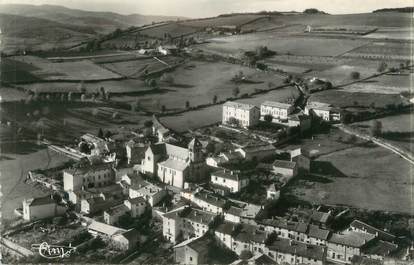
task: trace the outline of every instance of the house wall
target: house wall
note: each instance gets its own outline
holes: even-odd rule
[[[227,125],[230,118],[234,118],[239,121],[239,125],[243,127],[248,127],[256,125],[259,121],[260,117],[260,110],[256,108],[251,108],[253,109],[247,110],[241,109],[230,106],[223,105],[223,114],[222,123]]]
[[[107,169],[97,170],[90,170],[87,174],[83,175],[73,175],[67,172],[63,173],[64,190],[67,191],[71,190],[74,191],[81,190],[82,188],[87,189],[91,186],[96,188],[101,187],[107,186],[115,183],[115,173],[111,167]]]
[[[244,179],[238,180],[240,181],[225,178],[213,175],[211,177],[211,182],[214,184],[222,186],[229,188],[231,192],[235,193],[240,191],[240,190],[248,185],[249,180],[248,179]]]
[[[272,258],[274,260],[279,264],[288,264],[293,265],[297,264],[316,265],[322,265],[326,263],[322,260],[317,260],[288,253],[284,253],[272,250],[268,250],[268,256]]]
[[[124,203],[130,210],[131,216],[134,218],[142,215],[145,211],[146,207],[146,203],[131,204],[127,199]]]
[[[286,109],[287,108],[281,108],[264,105],[261,105],[261,110],[260,108],[261,115],[262,117],[266,115],[270,115],[275,119],[287,119],[289,114],[292,113],[293,107],[293,106],[290,107]]]
[[[171,219],[164,217],[163,218],[163,235],[166,239],[174,244],[176,244],[176,240],[179,234],[180,228],[182,221],[179,220],[181,219]]]
[[[145,153],[145,157],[143,158],[141,166],[142,165],[141,169],[143,173],[156,174],[157,172],[157,164],[160,158],[160,156],[158,155],[154,155],[151,149],[149,148],[148,148]]]
[[[291,169],[289,168],[273,167],[273,172],[276,174],[280,174],[290,179],[291,178],[297,175],[297,165],[295,168]]]
[[[161,180],[163,182],[169,185],[181,188],[185,187],[184,186],[184,180],[187,175],[188,169],[186,169],[183,171],[181,171],[173,169],[158,165],[158,176]]]
[[[346,263],[350,264],[351,260],[354,255],[360,255],[360,249],[330,242],[327,242],[327,259],[330,260],[338,262]]]
[[[62,215],[66,212],[66,208],[62,206],[55,204],[51,204],[39,205],[31,206],[26,203],[24,200],[23,205],[23,219],[32,221],[33,220],[41,219],[51,217]]]
[[[241,218],[238,216],[227,213],[224,213],[224,219],[227,221],[235,223],[239,223],[241,222]]]
[[[218,240],[220,243],[221,244],[225,246],[229,249],[232,249],[233,241],[233,237],[232,239],[231,235],[222,233],[215,231],[215,235]]]
[[[180,264],[184,264],[193,265],[202,264],[206,261],[199,257],[199,256],[198,252],[187,246],[183,246],[175,249],[175,261]]]

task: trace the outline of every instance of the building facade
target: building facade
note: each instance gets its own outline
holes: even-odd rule
[[[230,101],[223,104],[222,123],[227,125],[233,121],[237,122],[239,126],[247,128],[255,125],[259,122],[260,118],[260,109],[255,106],[250,104],[246,104],[237,102],[232,102]]]

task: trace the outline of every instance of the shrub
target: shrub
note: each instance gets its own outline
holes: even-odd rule
[[[355,71],[353,72],[351,72],[351,78],[355,80],[360,78],[360,73]]]

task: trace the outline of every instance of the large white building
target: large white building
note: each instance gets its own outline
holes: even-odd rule
[[[233,171],[225,170],[226,169],[218,171],[212,173],[211,176],[211,183],[214,185],[221,187],[228,190],[230,193],[234,193],[238,192],[242,189],[248,185],[249,181],[248,177],[239,173]]]
[[[228,101],[228,102],[224,103],[223,106],[222,123],[227,124],[231,123],[233,119],[238,122],[239,126],[247,128],[255,125],[259,122],[260,118],[260,109],[254,105]]]
[[[141,169],[143,173],[158,175],[161,181],[169,185],[180,188],[184,188],[185,179],[189,177],[198,178],[204,175],[206,169],[205,162],[202,152],[202,144],[195,138],[189,143],[187,148],[185,148],[167,143],[160,143],[149,146],[145,154],[145,158],[142,160]]]
[[[31,221],[39,219],[47,218],[62,215],[66,212],[66,207],[59,205],[50,195],[48,196],[28,199],[23,200],[23,219]]]
[[[75,191],[92,188],[98,188],[107,186],[115,183],[115,173],[112,163],[104,163],[106,164],[93,165],[85,167],[77,168],[73,168],[67,169],[63,171],[63,182],[65,191]]]
[[[327,103],[315,102],[308,102],[306,106],[305,107],[304,113],[307,115],[314,114],[324,120],[329,122],[330,121],[340,121],[341,115],[340,117],[340,112],[335,110],[331,105]]]
[[[288,115],[292,113],[294,109],[294,106],[290,104],[271,101],[266,101],[261,104],[261,108],[260,110],[262,120],[264,116],[268,115],[272,116],[274,120],[286,120],[288,119]]]

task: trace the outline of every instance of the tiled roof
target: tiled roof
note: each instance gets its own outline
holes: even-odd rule
[[[382,230],[376,228],[363,222],[358,220],[354,220],[350,225],[350,227],[353,227],[367,232],[368,233],[376,235],[377,234],[379,238],[387,241],[391,241],[395,240],[395,236],[389,233]]]
[[[250,153],[266,151],[276,151],[276,149],[273,145],[269,144],[265,144],[267,145],[250,145],[240,148],[242,150],[246,152],[247,153],[251,152]]]
[[[322,223],[326,223],[332,214],[318,211],[313,211],[311,216],[311,220],[314,221]]]
[[[105,211],[107,214],[112,215],[122,215],[130,210],[129,209],[129,208],[123,204],[119,204],[119,205],[112,207]]]
[[[28,199],[27,201],[28,205],[33,206],[37,206],[51,204],[56,204],[55,200],[49,195],[47,196],[41,197]]]
[[[363,248],[362,252],[365,254],[374,255],[387,256],[398,249],[398,245],[385,241],[379,240],[377,241],[376,241],[372,244],[368,244],[367,246]]]
[[[225,234],[227,235],[231,235],[231,234],[235,228],[238,224],[231,222],[226,221],[216,227],[215,231],[219,233]]]
[[[106,170],[111,170],[113,167],[113,163],[111,162],[109,163],[102,163],[90,165],[84,167],[76,168],[72,168],[66,169],[63,171],[73,175],[82,175],[86,174],[91,171]]]
[[[146,202],[145,198],[141,197],[137,197],[132,199],[131,198],[127,200],[132,204],[146,203],[144,202]]]
[[[126,230],[114,226],[108,225],[104,223],[95,221],[91,221],[93,222],[88,226],[88,229],[102,233],[109,236],[113,236],[113,235],[121,233],[126,232]]]
[[[283,253],[295,254],[295,255],[312,259],[323,260],[325,251],[325,247],[321,246],[307,244],[288,239],[282,238],[278,238],[274,240],[270,246],[268,246],[269,250],[272,250]]]
[[[121,234],[116,235],[118,236],[121,235],[130,241],[133,240],[139,236],[139,231],[134,228],[132,229],[130,229],[126,231]]]
[[[225,205],[226,201],[226,200],[221,198],[214,194],[202,191],[199,192],[194,194],[195,197],[206,202],[210,204],[218,207],[222,207]]]
[[[329,230],[319,228],[318,226],[310,224],[308,230],[308,236],[311,237],[323,240],[327,240],[329,236],[330,232]]]
[[[94,143],[101,142],[105,142],[105,140],[89,133],[82,135],[81,138],[82,139],[88,142],[92,142]]]
[[[352,264],[355,265],[382,265],[384,264],[382,260],[376,259],[372,259],[367,257],[356,255],[354,255],[351,260]]]
[[[277,108],[283,109],[287,109],[291,107],[292,107],[292,105],[287,103],[276,102],[272,101],[266,101],[262,103],[262,106],[267,106]]]
[[[300,232],[302,233],[306,233],[307,229],[307,223],[289,221],[281,218],[279,219],[265,219],[260,221],[261,224],[273,227],[277,227],[282,229],[286,229],[292,231]]]
[[[227,102],[223,104],[223,106],[236,108],[237,109],[250,110],[254,108],[258,108],[255,105],[243,103],[231,101],[227,101]]]
[[[204,211],[195,209],[191,209],[186,216],[182,217],[184,218],[191,221],[207,225],[214,219],[215,215]]]
[[[263,231],[258,230],[258,227],[253,225],[243,224],[241,229],[239,233],[235,236],[235,240],[237,241],[246,242],[251,242],[264,243],[267,237],[265,232]]]
[[[296,162],[287,161],[283,160],[275,160],[273,163],[273,167],[281,168],[294,169],[296,165]]]
[[[234,180],[239,181],[239,180],[247,178],[247,176],[234,171],[227,170],[223,169],[225,170],[220,170],[212,173],[211,175],[231,180]]]
[[[366,243],[375,238],[375,236],[370,234],[352,231],[346,231],[340,234],[338,233],[333,233],[331,237],[328,241],[332,243],[343,245],[350,246],[350,247],[359,248],[365,245]]]
[[[167,143],[165,145],[166,151],[166,155],[169,156],[173,156],[178,158],[182,160],[187,160],[189,157],[189,153],[187,148],[185,148]]]
[[[188,164],[179,160],[173,159],[168,159],[166,160],[157,164],[159,164],[159,166],[167,167],[165,168],[173,169],[177,171],[184,171],[188,166]]]

